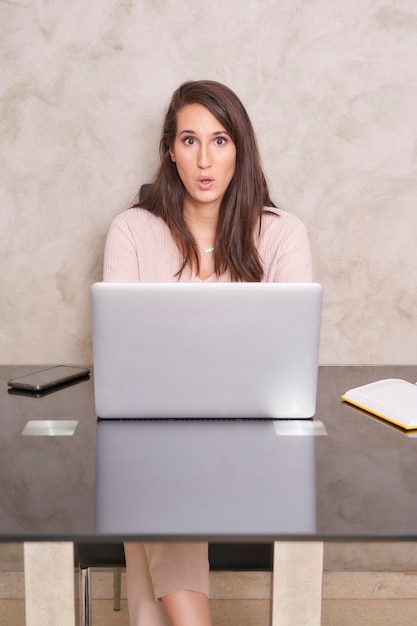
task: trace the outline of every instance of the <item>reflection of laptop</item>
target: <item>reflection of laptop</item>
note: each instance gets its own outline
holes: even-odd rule
[[[122,536],[131,540],[212,540],[271,541],[279,536],[310,534],[316,532],[316,507],[315,436],[277,436],[272,421],[182,421],[105,421],[98,422],[96,449],[96,531],[101,534]]]
[[[92,286],[94,377],[97,416],[104,418],[311,418],[315,413],[322,292],[321,286],[314,283],[98,283]]]

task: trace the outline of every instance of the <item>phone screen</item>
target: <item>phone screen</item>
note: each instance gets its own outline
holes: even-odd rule
[[[35,391],[40,391],[78,379],[88,376],[90,372],[89,368],[59,365],[39,370],[21,377],[8,380],[8,385],[13,388],[20,389],[25,389]]]

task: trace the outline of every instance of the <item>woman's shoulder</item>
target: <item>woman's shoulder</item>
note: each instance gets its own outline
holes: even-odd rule
[[[280,230],[290,228],[290,229],[305,228],[304,224],[301,219],[294,214],[286,210],[280,208],[265,206],[262,218],[262,230]]]
[[[170,236],[170,232],[166,223],[159,217],[147,210],[139,207],[132,207],[125,210],[114,218],[110,227],[110,232],[123,234],[130,239],[134,239],[137,243],[145,239],[155,241],[164,241]]]
[[[258,247],[258,251],[265,267],[264,282],[309,282],[312,278],[310,246],[306,227],[299,217],[282,209],[266,207],[262,220],[262,224]]]
[[[160,217],[156,216],[151,212],[140,207],[132,207],[125,210],[116,216],[113,220],[113,224],[122,225],[133,225],[137,226],[144,225],[151,225],[162,228],[165,226],[165,222]]]

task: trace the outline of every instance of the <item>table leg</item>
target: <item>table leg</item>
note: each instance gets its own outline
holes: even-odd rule
[[[274,542],[274,564],[272,594],[272,626],[292,626],[296,625],[311,626],[321,626],[321,614],[323,567],[323,542]]]
[[[25,602],[26,616],[26,626],[75,626],[74,575],[74,555],[73,544],[68,542],[56,543],[43,542],[35,543],[24,543]]]

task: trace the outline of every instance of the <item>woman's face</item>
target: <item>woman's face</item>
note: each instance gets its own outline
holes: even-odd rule
[[[205,207],[218,210],[225,192],[234,174],[236,163],[236,147],[231,137],[222,125],[207,108],[199,104],[191,104],[181,108],[177,115],[177,130],[175,140],[170,152],[171,160],[176,163],[177,170],[185,189],[185,203],[188,207],[199,208]]]

